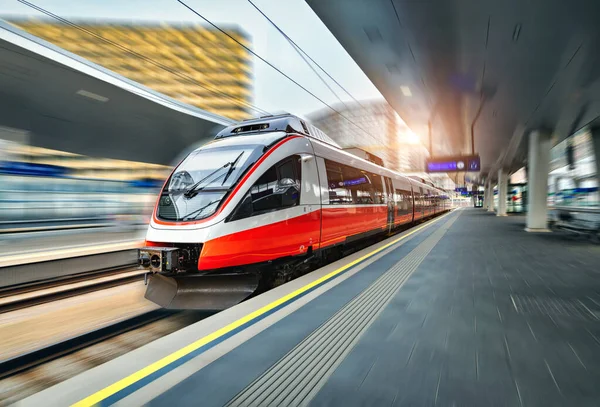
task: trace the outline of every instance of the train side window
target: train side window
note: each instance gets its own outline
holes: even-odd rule
[[[412,195],[410,191],[404,190],[396,189],[396,197],[397,215],[406,215],[412,213]]]
[[[376,174],[372,174],[371,177],[371,181],[373,186],[374,196],[374,203],[377,204],[381,204],[385,203],[384,198],[383,187],[382,178],[380,175]]]
[[[404,205],[406,205],[404,195],[400,189],[395,189],[394,194],[394,198],[397,215],[403,215]]]
[[[367,173],[353,167],[342,165],[342,172],[344,180],[344,186],[350,191],[352,198],[352,204],[372,204],[373,200],[371,194],[371,180]]]
[[[342,168],[345,166],[329,160],[325,160],[326,166],[326,173],[328,185],[329,197],[329,204],[349,204],[353,203],[352,194],[351,192],[344,182],[344,176]]]
[[[328,160],[326,160],[326,167],[329,190],[329,204],[354,204],[358,205],[371,204],[375,203],[375,192],[373,186],[373,174],[367,172],[353,167]],[[383,199],[383,191],[380,192],[381,199]],[[380,185],[382,180],[379,180]]]
[[[281,161],[270,168],[258,179],[236,209],[232,215],[231,220],[236,220],[273,211],[300,205],[301,166],[299,156],[292,156]]]
[[[412,213],[413,209],[413,195],[412,191],[407,190],[403,190],[404,193],[407,205],[407,213]]]

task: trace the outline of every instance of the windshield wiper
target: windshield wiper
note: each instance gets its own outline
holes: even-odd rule
[[[192,216],[197,219],[197,215],[201,213],[203,211],[208,207],[216,203],[220,202],[221,199],[217,199],[210,202],[204,206],[197,209],[187,214],[181,218],[183,222],[184,221],[189,220]]]
[[[187,198],[191,198],[197,194],[197,192],[201,191],[204,187],[197,188],[203,183],[203,182],[211,177],[223,169],[228,167],[232,165],[233,162],[229,162],[224,165],[223,166],[218,168],[208,175],[200,180],[190,187],[184,191],[183,195]]]
[[[231,164],[225,176],[221,185],[223,185],[232,173],[235,168],[235,166],[244,153],[244,151],[243,150]]]

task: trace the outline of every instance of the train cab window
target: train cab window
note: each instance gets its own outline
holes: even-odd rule
[[[295,206],[300,204],[301,176],[301,165],[299,156],[292,156],[281,161],[270,168],[258,179],[233,213],[230,220],[236,220]]]

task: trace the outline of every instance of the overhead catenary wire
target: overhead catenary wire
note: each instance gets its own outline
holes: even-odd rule
[[[25,0],[16,0],[19,2],[54,19],[79,30],[104,42],[120,49],[157,67],[186,80],[206,90],[214,95],[224,97],[242,105],[262,115],[271,115],[271,113],[243,100],[211,88],[201,83],[194,78],[188,75],[175,70],[151,58],[137,52],[123,45],[109,39],[93,31],[87,29],[67,19],[57,15],[43,8]]]
[[[375,139],[372,135],[336,109],[288,75],[263,57],[219,27],[207,18],[201,14],[182,0],[175,0],[179,3],[200,18],[223,34],[228,37],[247,51],[266,64],[311,96],[317,100],[361,131],[368,136]]]
[[[321,81],[331,92],[339,101],[345,108],[349,110],[349,108],[346,104],[333,89],[324,79],[312,65],[311,65],[303,54],[293,43],[290,39],[287,39],[289,43],[292,47],[298,54],[303,60],[306,64],[315,74]]]
[[[315,68],[307,59],[307,57],[310,58],[298,45],[281,30],[280,30],[278,26],[263,13],[252,1],[248,0],[250,4],[262,14],[278,31],[288,42],[294,50],[319,79],[330,91],[347,110],[350,110],[348,106],[340,97]]]
[[[275,29],[287,40],[290,45],[302,59],[306,64],[347,110],[350,111],[351,109],[340,97],[307,59],[307,58],[322,71],[336,84],[354,100],[360,108],[365,109],[363,105],[340,84],[323,68],[298,45],[254,3],[250,0],[247,1],[274,26]],[[367,133],[372,140],[378,144],[381,141],[371,134]],[[363,127],[359,128],[364,131]],[[355,134],[356,129],[353,133]]]
[[[270,18],[251,0],[248,0],[249,3],[274,26],[274,27],[299,53],[304,54],[306,58],[302,58],[306,61],[307,58],[315,65],[324,73],[356,103],[362,108],[364,107],[355,97],[332,76],[294,41]],[[334,91],[330,88],[333,94],[341,100]],[[310,64],[306,63],[310,66]],[[326,84],[329,87],[330,86]]]

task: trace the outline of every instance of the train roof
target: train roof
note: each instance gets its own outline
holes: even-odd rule
[[[288,114],[274,115],[246,120],[227,127],[218,133],[214,139],[221,139],[231,137],[279,131],[283,131],[287,133],[301,134],[321,141],[337,148],[341,148],[336,142],[319,129],[294,115]]]
[[[307,123],[296,116],[289,114],[283,114],[281,115],[272,115],[246,120],[227,127],[219,132],[215,137],[215,141],[220,140],[237,137],[262,135],[268,138],[269,133],[280,132],[284,132],[288,134],[300,134],[316,140],[326,147],[367,165],[377,167],[380,173],[390,173],[401,177],[411,184],[429,189],[433,189],[439,192],[444,191],[417,179],[412,179],[402,174],[384,167],[342,150],[340,146],[332,139],[323,132],[314,126]]]

